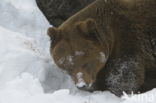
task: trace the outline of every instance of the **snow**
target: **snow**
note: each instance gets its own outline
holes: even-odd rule
[[[59,59],[58,62],[59,64],[63,64],[65,62],[65,58],[63,57]]]
[[[86,54],[82,51],[76,51],[75,54],[75,56],[82,56]]]
[[[136,78],[135,80],[136,75],[130,67],[132,68],[133,67],[137,67],[138,65],[138,63],[133,59],[126,59],[126,61],[123,60],[125,60],[123,57],[122,59],[118,59],[114,60],[114,67],[113,65],[111,66],[115,68],[112,69],[112,72],[107,76],[106,81],[106,85],[110,86],[108,88],[113,91],[116,92],[120,91],[121,90],[128,90],[130,91],[138,86],[137,83]],[[125,74],[124,72],[127,71],[129,72]],[[126,81],[125,79],[126,77]],[[121,69],[118,69],[119,68]],[[114,72],[115,71],[117,72]]]
[[[105,63],[106,61],[106,57],[104,53],[102,52],[98,53],[100,54],[100,58],[99,58],[101,63]]]
[[[1,0],[0,3],[0,49],[0,58],[1,56],[0,63],[0,103],[156,103],[156,88],[148,92],[143,94],[135,95],[130,96],[125,94],[122,98],[117,97],[113,94],[107,91],[103,92],[98,92],[90,93],[78,90],[73,83],[71,79],[67,74],[63,72],[56,66],[51,58],[49,51],[49,39],[46,33],[47,28],[50,26],[48,22],[43,15],[39,10],[36,5],[35,0]],[[83,52],[77,52],[76,55],[83,55]],[[101,53],[102,61],[105,59],[103,54]],[[71,56],[68,61],[72,61]]]
[[[77,77],[78,83],[77,81],[76,86],[80,88],[86,86],[86,84],[83,78],[83,73],[79,72],[77,73]]]
[[[73,64],[73,59],[74,57],[70,55],[66,57],[66,59],[68,63],[68,65],[73,65],[74,63]]]

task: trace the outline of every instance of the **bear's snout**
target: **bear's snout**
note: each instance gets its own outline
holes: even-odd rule
[[[78,89],[90,92],[93,92],[94,90],[95,89],[91,86],[87,86],[85,85],[82,87],[77,87]]]
[[[76,85],[78,89],[87,91],[92,92],[93,91],[93,87],[92,84],[94,83],[89,83],[89,84],[84,80],[84,76],[82,72],[78,72],[77,75],[77,81]]]

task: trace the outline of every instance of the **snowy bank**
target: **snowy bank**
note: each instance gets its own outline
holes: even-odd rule
[[[0,103],[156,103],[156,91],[155,89],[144,94],[129,96],[126,95],[121,98],[117,97],[109,92],[108,91],[102,92],[87,93],[76,89],[71,79],[59,69],[55,65],[52,60],[49,53],[49,39],[46,33],[47,28],[50,26],[47,21],[43,15],[39,10],[36,5],[35,0],[1,0],[0,3],[0,49],[0,58],[1,56],[0,63]]]

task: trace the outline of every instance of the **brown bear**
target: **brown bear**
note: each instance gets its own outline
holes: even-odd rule
[[[156,80],[156,65],[153,47],[154,46],[151,42],[151,34],[156,39],[156,22],[156,0],[97,0],[80,11],[70,18],[57,28],[51,27],[48,30],[48,34],[51,39],[51,44],[50,51],[53,58],[56,64],[63,70],[67,71],[74,81],[76,85],[79,89],[91,91],[94,90],[108,90],[115,94],[119,96],[122,95],[122,92],[130,93],[132,92],[137,93],[138,91],[143,92],[152,88],[156,87],[156,83],[152,82]]]

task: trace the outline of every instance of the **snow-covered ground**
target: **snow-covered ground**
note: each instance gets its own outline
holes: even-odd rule
[[[49,48],[49,39],[46,33],[46,29],[50,26],[45,18],[42,14],[37,7],[35,0],[0,0],[0,59],[0,103],[156,103],[156,89],[144,94],[129,96],[126,95],[121,98],[117,97],[109,92],[108,91],[102,92],[89,93],[81,91],[76,89],[71,80],[70,77],[65,74],[59,69],[56,66],[53,62],[50,56],[48,48]]]

